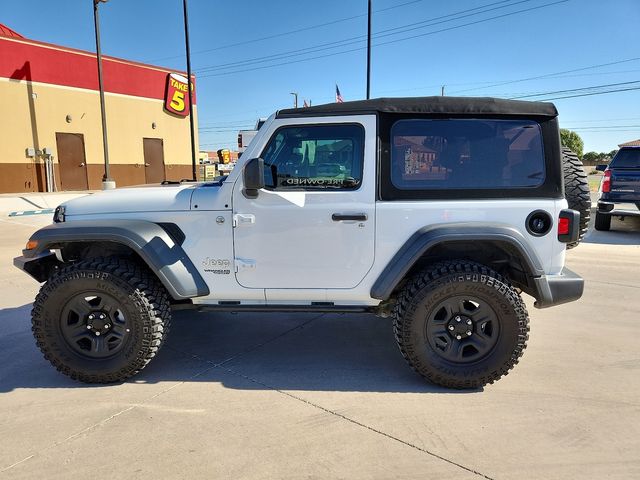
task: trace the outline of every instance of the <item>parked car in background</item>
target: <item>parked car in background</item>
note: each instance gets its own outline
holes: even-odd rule
[[[607,231],[611,229],[611,217],[619,217],[623,219],[628,216],[640,216],[640,147],[622,147],[608,165],[598,165],[596,169],[604,172],[599,191],[599,196],[595,221],[595,229],[601,231]]]

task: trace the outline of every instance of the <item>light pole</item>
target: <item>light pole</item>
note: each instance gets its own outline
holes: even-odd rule
[[[296,92],[290,92],[290,94],[294,96],[294,108],[298,109],[298,93]]]
[[[188,15],[187,0],[183,0],[183,16],[184,20],[185,42],[187,69],[187,74],[188,82],[187,80],[189,99],[189,117],[190,125],[192,165],[192,173],[193,181],[197,181],[196,168],[195,130],[194,125],[193,95],[191,77],[191,69],[190,48],[188,22]]]
[[[368,0],[368,23],[367,46],[367,76],[366,95],[366,99],[370,99],[370,87],[371,65],[371,33],[372,9],[372,0]]]
[[[104,159],[104,173],[102,183],[103,190],[112,189],[116,187],[115,181],[110,178],[110,171],[108,147],[108,142],[106,117],[104,91],[102,69],[102,59],[100,41],[99,19],[98,4],[101,3],[105,3],[109,0],[93,0],[94,22],[96,42],[98,77],[100,99],[103,141]]]

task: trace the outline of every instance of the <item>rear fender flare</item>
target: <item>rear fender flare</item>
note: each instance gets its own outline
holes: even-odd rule
[[[515,228],[504,225],[472,222],[474,223],[459,223],[424,227],[415,232],[399,250],[389,262],[380,274],[373,285],[370,292],[371,297],[380,300],[388,300],[395,289],[405,277],[416,262],[433,248],[444,243],[482,241],[503,242],[515,247],[526,263],[527,273],[533,277],[544,276],[542,265],[537,255],[529,246],[524,236]]]

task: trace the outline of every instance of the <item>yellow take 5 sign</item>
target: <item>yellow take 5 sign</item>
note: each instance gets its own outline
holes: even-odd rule
[[[189,113],[189,106],[188,83],[187,78],[181,75],[174,73],[170,73],[167,77],[167,81],[164,107],[168,112],[182,116],[187,116]]]

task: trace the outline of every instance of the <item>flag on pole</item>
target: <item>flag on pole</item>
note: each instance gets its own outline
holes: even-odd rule
[[[344,101],[337,84],[336,85],[336,103],[343,103]]]

